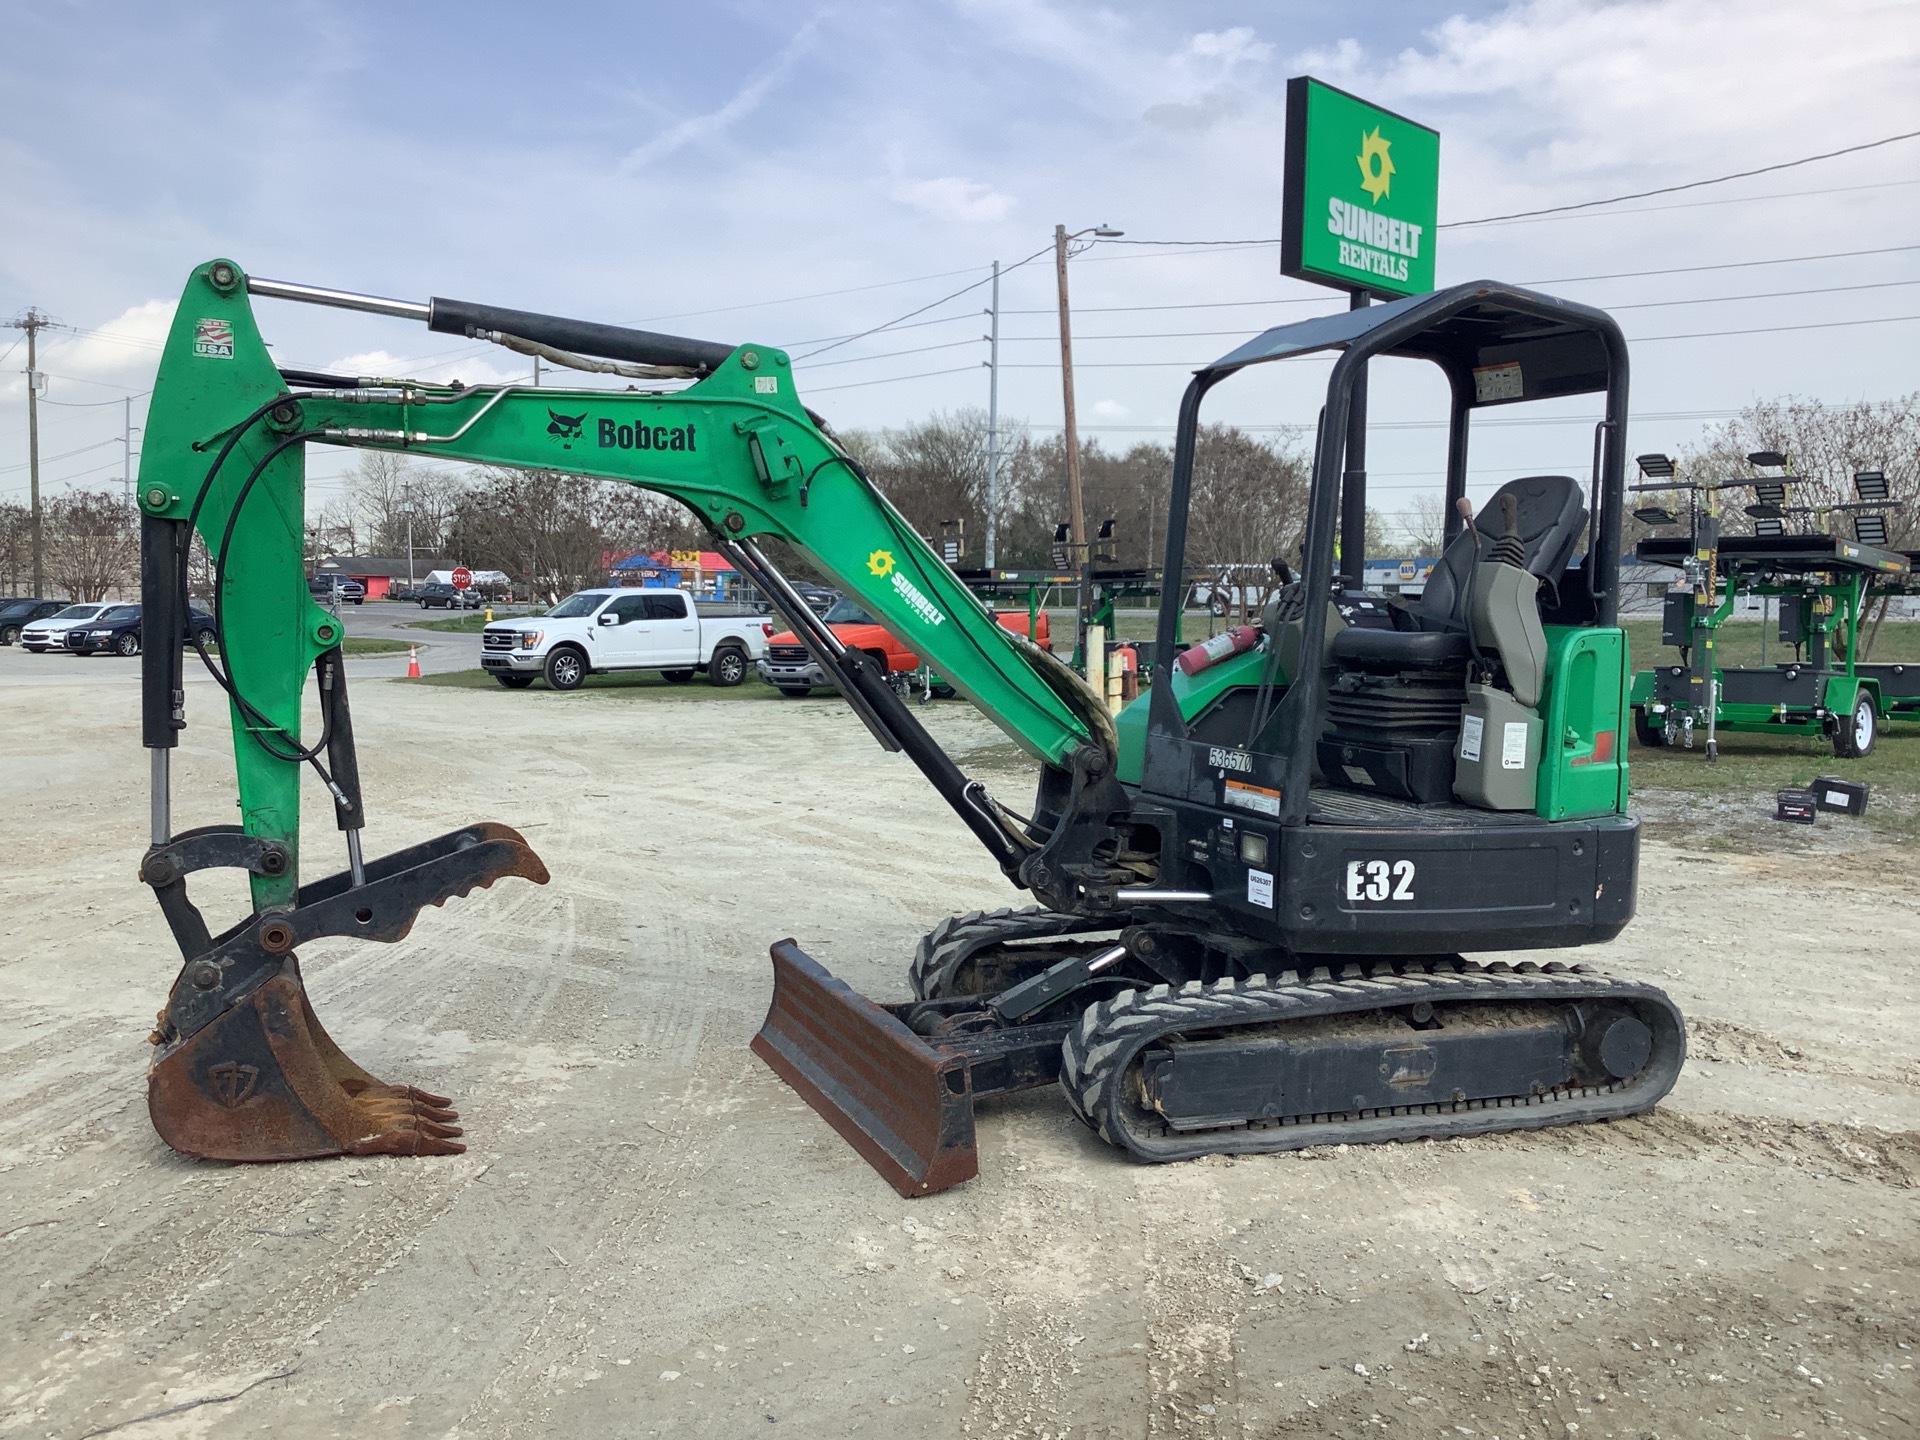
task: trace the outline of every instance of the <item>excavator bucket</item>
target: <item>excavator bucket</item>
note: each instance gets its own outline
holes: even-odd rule
[[[463,1153],[457,1116],[448,1099],[409,1087],[384,1085],[348,1058],[322,1027],[309,1004],[296,961],[289,957],[281,970],[180,1045],[161,1052],[149,1072],[149,1110],[157,1133],[176,1151],[197,1158],[236,1161],[289,1160],[347,1154],[439,1155]]]
[[[447,1097],[379,1080],[348,1057],[320,1023],[306,994],[293,944],[324,935],[354,933],[373,940],[397,941],[410,930],[418,911],[510,875],[545,883],[549,872],[520,835],[506,826],[484,822],[371,863],[357,887],[338,875],[301,888],[299,905],[238,926],[185,965],[152,1039],[157,1048],[149,1072],[149,1111],[156,1131],[171,1148],[190,1157],[241,1162],[292,1160],[351,1154],[440,1155],[463,1153],[462,1129]]]
[[[798,1093],[905,1198],[934,1194],[973,1177],[978,1171],[969,1057],[940,1051],[885,1008],[861,996],[818,964],[789,938],[771,946],[775,986],[768,1016],[750,1048]]]

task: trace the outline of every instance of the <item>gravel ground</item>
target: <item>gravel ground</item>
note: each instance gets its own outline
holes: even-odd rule
[[[549,887],[510,881],[427,914],[398,946],[317,945],[303,956],[317,1008],[348,1051],[378,1074],[456,1095],[472,1148],[461,1157],[234,1167],[181,1160],[154,1138],[143,1109],[144,1036],[178,965],[155,905],[133,877],[145,829],[144,764],[125,678],[0,650],[0,800],[12,816],[0,855],[0,1435],[923,1436],[1027,1437],[1264,1436],[1905,1436],[1915,1434],[1920,1228],[1920,924],[1907,856],[1835,826],[1818,850],[1645,851],[1639,921],[1591,962],[1667,986],[1691,1018],[1692,1055],[1676,1093],[1652,1117],[1584,1130],[1144,1168],[1105,1150],[1045,1091],[981,1106],[982,1176],[941,1196],[904,1203],[746,1051],[768,997],[767,943],[790,934],[857,988],[897,999],[914,938],[948,912],[1018,900],[901,757],[882,755],[837,701],[711,708],[696,691],[566,696],[410,687],[368,663],[354,699],[376,854],[483,817],[520,826],[554,871]],[[177,786],[177,827],[231,817],[231,759],[208,686],[195,681]],[[996,733],[961,706],[941,706],[931,723],[1012,799],[1025,800]],[[197,876],[195,893],[217,928],[243,904],[239,885]],[[307,824],[316,853],[338,844],[317,802]]]

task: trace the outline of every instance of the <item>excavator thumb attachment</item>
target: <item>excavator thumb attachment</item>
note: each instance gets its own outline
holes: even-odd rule
[[[517,831],[483,822],[371,862],[357,886],[345,872],[302,887],[292,910],[268,910],[198,947],[190,937],[206,933],[184,892],[184,874],[239,851],[249,868],[274,852],[224,827],[188,834],[148,854],[142,868],[189,955],[152,1038],[157,1048],[149,1072],[149,1110],[157,1133],[177,1152],[199,1158],[252,1162],[360,1154],[429,1155],[461,1153],[459,1119],[446,1098],[408,1086],[384,1084],[348,1058],[317,1020],[304,988],[294,947],[322,936],[350,936],[392,943],[407,935],[419,911],[511,875],[545,884],[547,869]]]
[[[750,1048],[799,1094],[905,1198],[935,1193],[971,1178],[978,1172],[969,1066],[964,1054],[943,1054],[890,1011],[854,992],[787,939],[771,946],[775,988],[768,1016]]]

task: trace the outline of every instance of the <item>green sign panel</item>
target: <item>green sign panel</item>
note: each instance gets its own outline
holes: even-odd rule
[[[1429,292],[1434,288],[1434,245],[1437,216],[1439,133],[1304,75],[1288,83],[1283,192],[1282,274],[1353,291],[1368,291],[1395,297]]]

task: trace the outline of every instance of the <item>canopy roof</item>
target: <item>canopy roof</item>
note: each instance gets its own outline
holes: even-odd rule
[[[1429,294],[1313,318],[1270,329],[1207,366],[1201,373],[1224,374],[1250,365],[1330,349],[1361,349],[1368,354],[1427,359],[1439,364],[1480,405],[1588,393],[1606,389],[1610,352],[1624,359],[1625,344],[1613,319],[1598,309],[1493,281],[1477,281]]]

